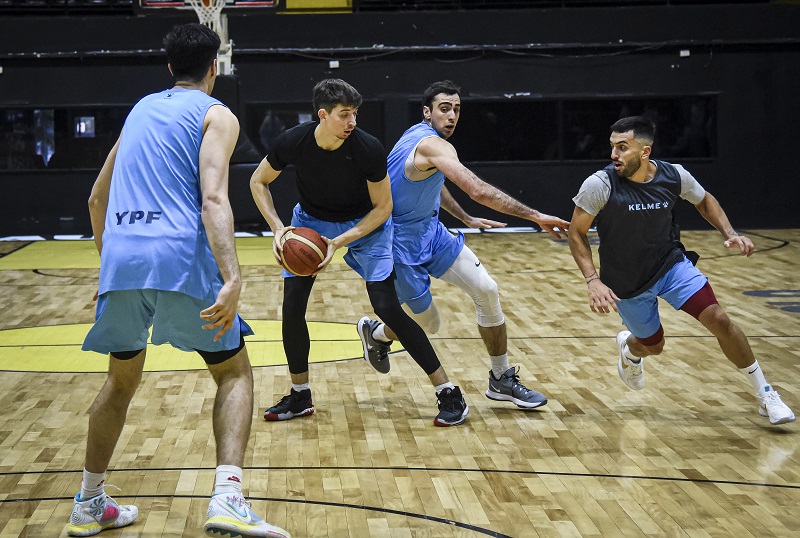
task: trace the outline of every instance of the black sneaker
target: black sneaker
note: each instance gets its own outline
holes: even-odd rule
[[[292,388],[289,395],[285,396],[274,406],[268,409],[264,413],[264,419],[270,421],[288,420],[296,417],[300,417],[310,415],[314,413],[314,408],[310,389],[305,389],[301,391],[296,391]]]
[[[390,363],[388,355],[390,348],[391,342],[387,343],[376,340],[372,335],[373,331],[380,325],[381,321],[373,320],[365,316],[360,319],[357,325],[357,329],[362,342],[364,353],[364,357],[372,366],[377,371],[384,374],[390,372]]]
[[[440,411],[434,420],[434,425],[439,426],[455,426],[463,423],[469,413],[469,409],[458,386],[444,389],[437,395],[438,405]]]

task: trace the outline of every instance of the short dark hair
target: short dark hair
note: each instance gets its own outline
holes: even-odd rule
[[[422,105],[431,109],[434,97],[439,94],[452,95],[461,95],[461,88],[450,80],[442,80],[444,81],[433,82],[424,92],[422,98]]]
[[[614,123],[610,128],[611,133],[624,133],[632,130],[635,139],[641,139],[649,141],[648,145],[652,145],[654,139],[656,126],[652,120],[642,116],[629,116],[621,119]]]
[[[356,108],[361,106],[363,99],[360,93],[352,86],[343,80],[339,79],[326,79],[317,83],[314,88],[312,101],[315,111],[323,109],[330,113],[337,105],[350,106]]]
[[[172,73],[176,80],[188,80],[194,82],[199,82],[204,78],[217,56],[221,41],[219,36],[212,29],[197,23],[189,23],[181,25],[176,25],[166,36],[163,41],[166,51],[167,57]]]

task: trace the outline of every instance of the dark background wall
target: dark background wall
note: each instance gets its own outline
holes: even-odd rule
[[[796,124],[800,115],[797,86],[800,75],[800,4],[782,4],[631,7],[322,15],[230,14],[229,26],[234,45],[235,79],[221,81],[215,93],[238,113],[246,131],[246,109],[251,102],[308,102],[314,82],[329,77],[341,77],[357,87],[367,100],[382,103],[384,133],[375,133],[390,147],[415,118],[408,107],[433,80],[449,78],[463,85],[464,116],[470,114],[469,99],[526,100],[589,97],[715,95],[717,110],[716,156],[704,159],[686,159],[681,161],[722,204],[738,228],[799,227],[800,219],[794,207],[800,193],[794,157],[799,141]],[[0,106],[107,104],[133,105],[142,95],[171,86],[161,50],[161,39],[174,23],[195,21],[194,13],[166,12],[160,15],[103,17],[5,17],[0,20]],[[0,199],[0,235],[31,233],[90,233],[86,201],[97,170],[78,171],[0,172],[5,194]],[[460,157],[482,177],[540,210],[569,218],[573,207],[571,200],[584,178],[607,163],[606,159],[591,161],[471,162],[468,154]],[[231,196],[238,228],[264,227],[249,194],[248,179],[256,164],[237,164],[232,167]],[[276,197],[285,217],[296,197],[292,182],[282,177],[276,185]],[[684,228],[708,228],[690,207],[680,210]],[[499,217],[457,196],[474,214]],[[530,125],[530,130],[558,129],[551,125]],[[328,60],[339,60],[340,68],[330,69]],[[513,225],[525,225],[524,221],[502,218]]]

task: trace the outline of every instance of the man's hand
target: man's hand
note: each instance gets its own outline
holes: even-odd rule
[[[592,311],[596,313],[608,313],[612,310],[619,311],[615,303],[620,300],[609,287],[607,287],[599,278],[595,278],[587,284],[589,296],[589,304]]]
[[[570,224],[569,222],[557,217],[538,212],[537,218],[531,219],[535,222],[545,231],[549,233],[557,239],[562,239],[560,232],[562,232],[566,238]]]
[[[282,249],[282,243],[281,239],[285,233],[296,228],[292,226],[286,227],[281,227],[275,232],[272,245],[273,253],[277,262],[279,266],[283,267],[282,259],[281,255]]]
[[[478,217],[466,216],[462,222],[470,228],[479,229],[485,229],[502,228],[507,226],[507,223],[500,222]]]
[[[723,243],[726,248],[740,248],[740,255],[749,257],[754,253],[755,247],[752,241],[745,236],[737,235],[730,238]]]
[[[327,243],[327,250],[325,258],[321,262],[318,266],[318,269],[310,276],[316,276],[325,269],[332,259],[336,250],[339,248],[335,241],[324,236],[321,236],[323,240]]]
[[[210,322],[202,327],[203,330],[213,330],[219,328],[219,330],[213,339],[214,342],[218,341],[222,335],[232,328],[237,316],[237,308],[239,296],[241,289],[241,283],[235,283],[226,282],[221,289],[217,296],[216,302],[212,305],[199,313],[202,320]]]

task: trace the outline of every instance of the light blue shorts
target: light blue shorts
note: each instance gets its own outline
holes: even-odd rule
[[[431,281],[430,277],[439,278],[451,267],[463,249],[464,245],[464,235],[460,232],[455,236],[447,230],[440,222],[432,242],[430,255],[420,260],[420,264],[410,265],[395,262],[396,277],[395,288],[400,302],[407,304],[412,311],[418,314],[427,310],[432,301],[432,296],[430,291]]]
[[[202,350],[211,352],[233,350],[239,346],[242,337],[254,334],[251,328],[237,314],[238,322],[216,342],[212,341],[219,329],[205,330],[201,327],[209,322],[200,318],[200,312],[214,304],[217,295],[212,295],[203,300],[178,292],[149,289],[110,291],[97,298],[96,321],[85,338],[82,349],[106,354],[111,352],[132,351],[147,347],[149,328],[153,327],[152,344],[159,345],[166,343],[184,351]]]
[[[391,275],[394,267],[391,250],[393,230],[390,217],[386,223],[379,226],[371,233],[346,245],[348,250],[344,257],[345,262],[367,282],[383,281]],[[291,225],[295,227],[305,227],[312,228],[323,236],[332,239],[352,228],[358,223],[360,219],[343,222],[330,222],[314,218],[308,214],[297,204],[294,209]],[[296,276],[283,269],[282,274],[283,278],[290,278]]]
[[[623,322],[631,333],[638,338],[646,338],[656,334],[661,324],[658,309],[658,297],[664,298],[676,311],[681,308],[685,302],[704,286],[708,280],[689,260],[685,258],[676,264],[650,288],[635,297],[617,302],[617,306]]]

